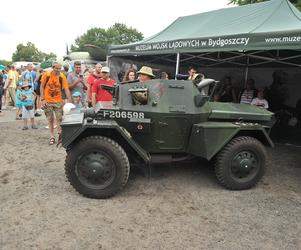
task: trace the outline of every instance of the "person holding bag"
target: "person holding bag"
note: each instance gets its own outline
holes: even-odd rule
[[[22,91],[19,97],[22,102],[22,116],[24,123],[22,130],[28,130],[28,119],[32,120],[31,121],[31,125],[32,129],[37,129],[37,126],[35,125],[34,118],[34,94],[32,88],[31,90],[31,85],[29,85],[28,81],[24,81],[22,85]]]

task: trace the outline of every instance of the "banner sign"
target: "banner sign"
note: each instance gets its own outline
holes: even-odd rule
[[[112,46],[109,50],[109,55],[113,55],[156,54],[162,54],[184,52],[188,53],[191,52],[219,51],[242,50],[251,50],[264,49],[268,50],[275,49],[301,49],[301,33],[293,34],[278,35],[274,33],[272,34],[248,34],[230,37],[216,37],[212,38],[190,39],[186,39],[161,42],[156,42],[138,43],[121,46]]]

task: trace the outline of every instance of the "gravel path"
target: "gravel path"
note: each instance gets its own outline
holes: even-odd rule
[[[22,131],[22,122],[0,122],[0,151],[1,157],[0,180],[0,249],[176,249],[301,249],[301,148],[285,145],[276,145],[276,149],[269,149],[268,169],[264,178],[255,188],[245,191],[228,191],[218,185],[210,165],[200,166],[191,163],[156,166],[152,179],[145,178],[142,173],[136,170],[131,173],[129,182],[121,193],[108,200],[95,200],[86,198],[78,194],[67,182],[64,173],[65,149],[48,146],[48,131],[44,128],[45,124],[44,119],[39,119],[39,130]]]

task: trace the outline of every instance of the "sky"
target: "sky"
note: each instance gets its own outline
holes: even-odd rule
[[[115,23],[123,23],[129,27],[135,28],[147,38],[161,31],[165,28],[180,16],[190,15],[232,6],[228,4],[229,0],[186,0],[182,2],[174,1],[153,0],[149,1],[140,0],[120,1],[115,0],[107,1],[80,1],[82,2],[56,0],[48,1],[34,0],[28,1],[16,0],[12,2],[7,1],[1,2],[0,29],[0,59],[11,60],[12,55],[16,50],[17,44],[31,42],[41,51],[48,53],[53,52],[59,57],[66,55],[66,43],[70,47],[74,42],[77,37],[85,33],[90,28],[97,27],[107,29]]]

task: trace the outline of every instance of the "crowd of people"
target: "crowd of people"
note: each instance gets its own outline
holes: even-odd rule
[[[109,67],[98,64],[83,71],[82,62],[75,61],[71,71],[69,64],[53,63],[52,69],[39,69],[35,67],[30,63],[20,69],[16,69],[14,65],[8,65],[0,74],[0,112],[7,109],[8,105],[11,104],[13,110],[16,110],[16,120],[24,120],[23,130],[28,130],[29,126],[28,121],[30,121],[30,125],[33,130],[38,128],[35,122],[34,118],[44,112],[48,122],[48,127],[50,134],[49,144],[52,145],[56,143],[55,132],[56,127],[58,135],[58,142],[61,136],[61,125],[63,114],[63,106],[67,103],[73,103],[75,109],[78,110],[89,107],[95,107],[98,101],[112,101],[112,95],[101,87],[101,85],[113,85],[117,82],[110,78],[110,71]],[[150,67],[143,66],[139,72],[129,68],[124,77],[124,81],[145,81],[155,77]]]
[[[117,82],[110,77],[110,68],[99,63],[84,70],[81,62],[75,61],[71,70],[69,64],[54,63],[51,69],[39,69],[30,64],[23,68],[23,71],[14,67],[14,65],[9,66],[0,73],[0,111],[5,110],[10,102],[14,110],[16,110],[16,119],[24,121],[23,131],[29,129],[29,124],[33,130],[38,128],[35,122],[34,118],[44,112],[48,122],[48,126],[50,134],[49,144],[53,144],[56,142],[55,133],[57,127],[58,137],[60,141],[61,130],[60,123],[61,125],[63,114],[63,106],[67,103],[73,103],[75,109],[78,110],[89,107],[95,107],[99,101],[112,101],[112,95],[100,86],[102,85],[113,85]],[[223,81],[214,88],[213,101],[249,104],[268,109],[270,104],[265,97],[265,89],[261,88],[255,88],[255,82],[252,78],[247,81],[245,88],[238,92],[233,86],[231,77],[227,76]],[[155,78],[152,68],[143,65],[139,71],[131,67],[125,72],[122,81],[123,82],[137,81],[142,82]],[[201,80],[205,78],[204,74],[198,73],[195,67],[189,67],[187,76],[188,80]],[[147,97],[145,93],[137,93],[137,100],[143,101]],[[168,74],[164,71],[160,79],[168,79]]]
[[[230,76],[226,76],[221,82],[217,84],[215,88],[207,89],[205,93],[210,95],[212,91],[214,91],[213,96],[213,101],[224,102],[231,102],[236,103],[249,104],[268,109],[269,107],[267,99],[265,99],[265,89],[261,87],[257,88],[255,87],[255,83],[254,79],[250,78],[247,82],[245,88],[237,90],[232,84],[232,80]],[[191,66],[188,70],[188,80],[197,80],[202,81],[205,77],[205,75],[201,73],[198,73],[195,67]]]
[[[231,102],[245,104],[249,104],[268,109],[269,107],[267,99],[265,99],[265,88],[261,87],[256,88],[254,79],[251,78],[247,80],[245,87],[239,90],[235,89],[232,83],[232,81],[231,77],[227,76],[224,80],[220,86],[218,86],[217,90],[214,96],[214,100],[216,101],[225,102]]]

